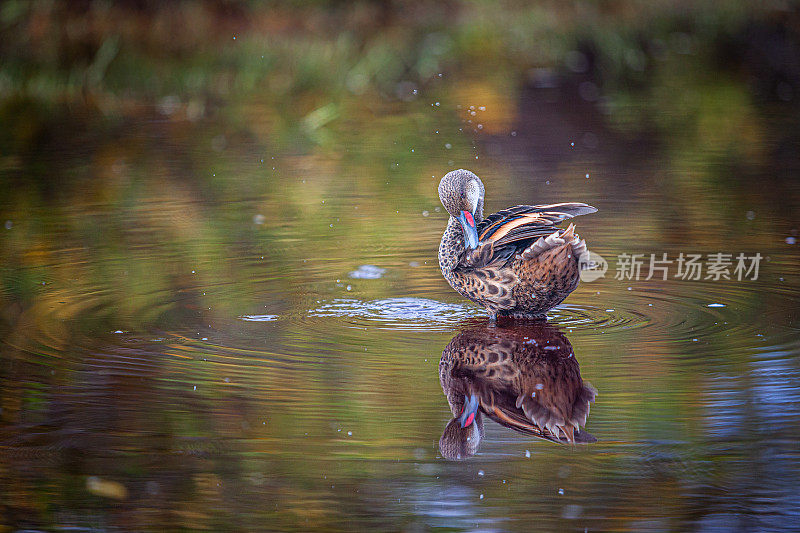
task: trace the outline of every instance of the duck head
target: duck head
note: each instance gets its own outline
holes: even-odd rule
[[[448,172],[441,180],[438,188],[440,200],[450,216],[459,222],[463,231],[465,244],[468,249],[475,249],[478,244],[477,224],[483,219],[484,186],[479,177],[470,171],[463,169]]]
[[[475,455],[483,435],[483,423],[479,407],[479,400],[475,394],[461,395],[459,403],[463,402],[463,405],[452,405],[453,409],[460,414],[452,418],[445,427],[439,442],[439,447],[442,457],[449,460],[459,460]]]

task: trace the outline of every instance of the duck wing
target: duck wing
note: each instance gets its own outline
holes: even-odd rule
[[[558,428],[559,434],[558,436],[545,427],[541,428],[534,423],[520,416],[514,411],[509,411],[495,406],[491,412],[484,410],[491,419],[500,424],[521,433],[557,443],[566,444],[587,444],[597,442],[597,438],[582,428],[570,428],[566,431],[562,428]]]
[[[487,379],[485,373],[474,373],[471,377],[470,392],[478,395],[481,409],[490,419],[503,426],[521,433],[527,435],[557,443],[581,443],[596,442],[595,438],[586,432],[570,425],[555,422],[549,411],[542,413],[543,409],[535,401],[531,403],[531,397],[523,398],[516,396],[512,385],[493,379]],[[535,411],[532,407],[537,408],[539,412]]]
[[[560,203],[544,205],[519,205],[499,211],[488,216],[476,227],[479,238],[478,247],[466,253],[461,262],[462,268],[479,268],[504,264],[516,253],[528,247],[535,239],[553,233],[556,225],[567,219],[598,211],[595,207],[582,203]]]
[[[495,395],[493,404],[488,404],[482,403],[481,407],[488,417],[503,426],[524,434],[547,440],[552,442],[561,443],[572,442],[566,437],[555,436],[546,426],[539,427],[533,420],[527,418],[522,410],[518,408],[514,408],[514,400],[510,397]]]
[[[535,373],[539,376],[525,375],[531,370],[518,367],[522,375],[514,384],[486,379],[478,374],[472,375],[474,390],[478,391],[483,412],[497,423],[521,433],[560,443],[581,443],[596,442],[595,438],[583,430],[590,406],[596,395],[595,389],[581,380],[579,376],[560,375],[559,365],[541,364]]]
[[[478,225],[477,230],[480,243],[495,242],[495,246],[546,235],[553,232],[554,226],[567,219],[586,214],[594,213],[598,210],[592,206],[582,203],[561,203],[555,204],[531,206],[527,205],[518,205],[498,212],[488,216]]]
[[[579,374],[576,379],[564,376],[552,381],[543,376],[536,380],[538,386],[531,387],[532,383],[529,381],[516,399],[516,414],[524,414],[525,419],[562,441],[573,442],[593,442],[590,435],[580,429],[586,422],[590,407],[590,402],[594,401],[596,393],[595,389],[581,380]],[[551,368],[551,372],[556,370]]]

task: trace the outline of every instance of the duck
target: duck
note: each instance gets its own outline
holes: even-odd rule
[[[474,455],[485,434],[483,422],[484,416],[503,426],[529,436],[560,444],[589,444],[598,440],[584,429],[592,402],[596,396],[596,390],[582,379],[579,365],[569,340],[559,329],[547,322],[516,321],[505,327],[497,327],[492,323],[472,325],[456,335],[443,350],[439,365],[440,383],[453,417],[446,425],[439,443],[441,457],[453,460],[463,459]]]
[[[450,216],[438,249],[439,266],[446,281],[461,295],[485,308],[491,318],[506,316],[521,318],[541,318],[549,310],[563,301],[578,285],[582,266],[589,263],[586,242],[576,233],[574,223],[563,229],[555,227],[566,219],[596,212],[596,208],[588,204],[571,202],[545,205],[519,205],[499,211],[483,218],[485,186],[477,175],[465,168],[447,172],[438,185],[439,199]]]

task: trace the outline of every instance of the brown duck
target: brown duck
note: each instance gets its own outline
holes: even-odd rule
[[[588,260],[586,244],[575,232],[572,223],[565,230],[554,227],[565,219],[598,211],[594,207],[581,203],[563,203],[547,205],[520,205],[483,217],[484,197],[484,186],[479,177],[468,170],[461,169],[447,173],[442,179],[438,188],[440,199],[450,217],[441,241],[438,255],[441,271],[450,285],[463,296],[485,307],[492,318],[502,315],[517,317],[542,317],[545,312],[563,301],[579,284],[580,262]]]
[[[528,435],[559,443],[596,443],[594,436],[580,429],[585,425],[591,401],[595,399],[596,391],[582,380],[578,363],[568,339],[559,330],[545,322],[528,323],[503,327],[478,326],[466,330],[454,337],[443,351],[439,366],[440,382],[454,416],[446,426],[439,444],[441,455],[449,459],[459,459],[474,455],[483,436],[483,415],[506,427]]]

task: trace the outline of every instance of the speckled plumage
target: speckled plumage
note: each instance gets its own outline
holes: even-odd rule
[[[597,211],[594,207],[580,203],[567,203],[531,206],[521,205],[506,209],[483,219],[483,204],[484,186],[480,179],[470,171],[461,169],[450,172],[444,176],[439,185],[440,199],[450,217],[439,247],[439,264],[444,277],[457,292],[487,309],[491,316],[540,317],[548,310],[562,302],[578,285],[580,271],[579,261],[586,252],[586,245],[574,231],[572,224],[566,230],[555,228],[564,219]],[[464,212],[470,213],[474,219],[478,240],[475,248],[467,247],[464,223],[457,219]]]
[[[467,329],[453,338],[444,350],[439,365],[440,382],[454,417],[446,426],[440,441],[440,451],[444,457],[454,459],[467,457],[474,454],[483,435],[482,414],[502,425],[528,435],[559,443],[587,443],[597,441],[592,435],[579,429],[586,424],[590,402],[594,400],[596,391],[582,380],[579,366],[569,341],[559,330],[547,323],[526,321],[506,327],[494,327],[488,324]],[[457,419],[464,409],[465,398],[474,394],[479,398],[479,408],[473,423],[462,428]]]

